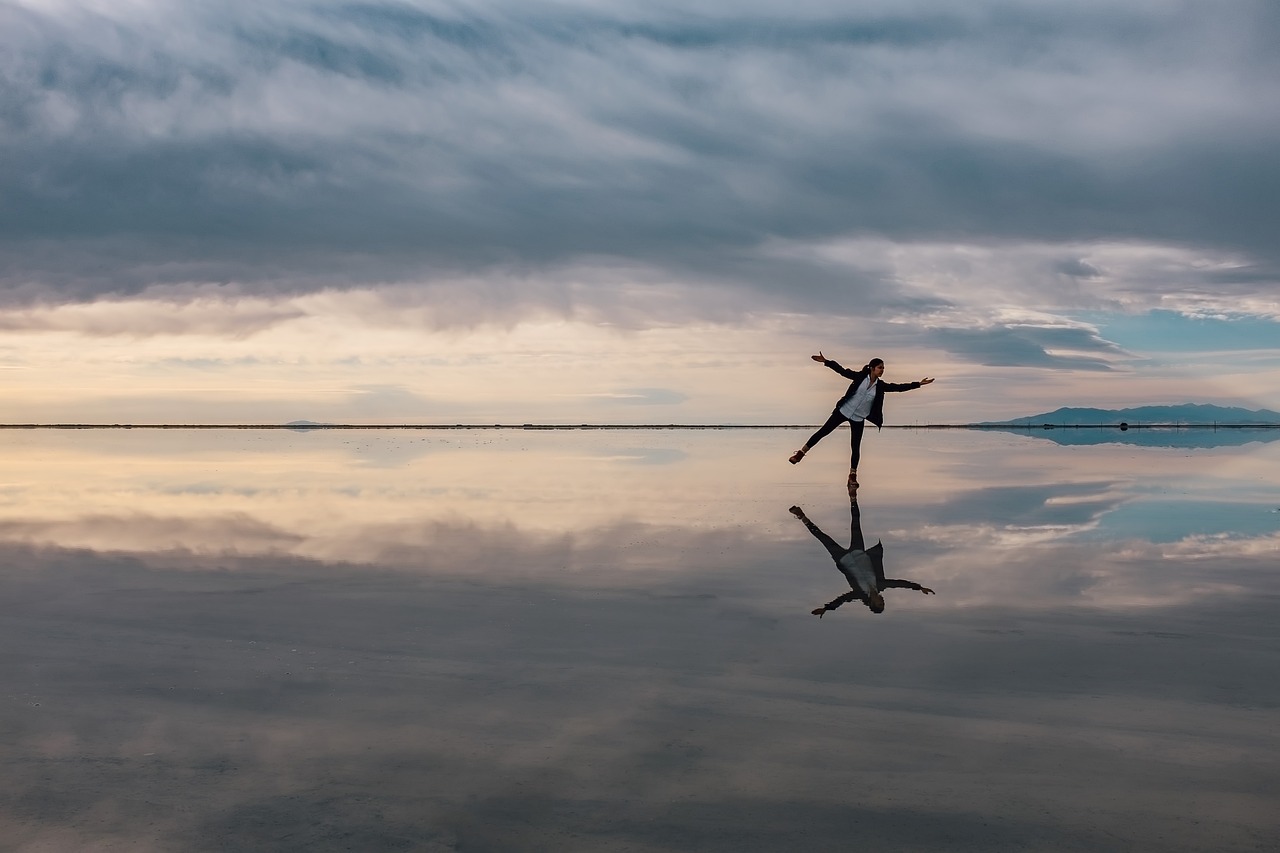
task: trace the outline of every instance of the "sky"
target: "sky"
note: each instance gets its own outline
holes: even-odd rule
[[[605,0],[434,2],[0,0],[0,423],[820,423],[846,384],[807,358],[819,351],[852,367],[884,357],[889,381],[938,380],[885,406],[887,423],[949,423],[1014,418],[1066,406],[1118,407],[1188,402],[1280,409],[1280,5],[1269,2],[952,2],[944,0],[631,3]]]

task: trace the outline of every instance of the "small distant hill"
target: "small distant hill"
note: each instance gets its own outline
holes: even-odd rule
[[[986,422],[981,425],[1090,425],[1127,423],[1131,425],[1146,424],[1228,424],[1251,425],[1280,425],[1280,412],[1263,409],[1251,410],[1239,407],[1225,407],[1216,405],[1187,403],[1175,405],[1145,406],[1121,409],[1108,409],[1073,407],[1065,407],[1049,412],[1004,421]]]
[[[306,431],[316,429],[324,428],[330,425],[306,420],[295,420],[283,425],[288,429],[295,431]]]

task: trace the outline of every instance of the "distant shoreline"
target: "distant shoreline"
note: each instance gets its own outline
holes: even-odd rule
[[[302,432],[328,430],[434,430],[438,431],[487,430],[779,430],[814,429],[816,424],[514,424],[121,424],[34,423],[30,424],[0,424],[0,430],[282,430]],[[1182,423],[1116,424],[1041,424],[887,424],[884,429],[960,429],[989,431],[1078,430],[1157,430],[1280,429],[1280,424]]]

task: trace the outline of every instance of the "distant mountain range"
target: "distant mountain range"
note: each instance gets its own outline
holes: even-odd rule
[[[1261,425],[1280,424],[1280,412],[1263,409],[1251,410],[1239,407],[1225,407],[1216,405],[1187,403],[1178,405],[1146,406],[1122,409],[1108,409],[1073,407],[1064,407],[1053,411],[1005,421],[987,422],[980,425],[1008,425],[1012,426],[1049,424],[1062,426],[1112,424],[1127,423],[1134,426],[1146,424],[1230,424]]]

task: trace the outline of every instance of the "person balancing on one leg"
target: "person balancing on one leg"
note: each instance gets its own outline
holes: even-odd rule
[[[848,486],[851,491],[858,487],[857,470],[860,459],[860,446],[866,420],[880,427],[883,421],[883,397],[886,392],[901,392],[915,389],[931,383],[935,380],[927,377],[915,382],[899,384],[880,381],[884,371],[883,359],[873,358],[859,371],[849,370],[820,352],[811,358],[850,380],[851,384],[826,421],[789,460],[793,464],[800,462],[814,445],[844,422],[849,422],[851,433],[851,459]]]

